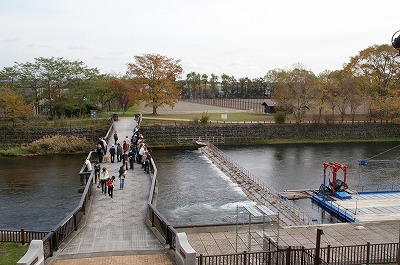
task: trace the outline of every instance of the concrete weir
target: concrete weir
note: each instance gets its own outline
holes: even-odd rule
[[[259,180],[245,169],[239,165],[215,146],[211,144],[207,144],[207,145],[198,149],[227,176],[234,182],[238,184],[248,197],[256,203],[265,205],[276,213],[280,212],[280,222],[285,225],[291,226],[298,225],[304,225],[315,224],[315,220],[302,211],[290,201],[282,197],[272,188],[259,181]]]

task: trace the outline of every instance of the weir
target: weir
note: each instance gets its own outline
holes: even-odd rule
[[[210,143],[203,147],[199,148],[202,153],[207,157],[223,172],[234,182],[238,184],[249,198],[254,201],[267,206],[267,207],[276,212],[280,212],[280,220],[283,224],[291,226],[294,225],[305,225],[316,224],[319,222],[310,216],[292,202],[280,196],[276,190],[263,183],[248,171],[230,158],[214,145]]]

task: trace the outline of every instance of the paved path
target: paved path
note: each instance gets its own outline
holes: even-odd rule
[[[135,170],[128,170],[125,182],[124,190],[119,190],[118,170],[121,163],[102,163],[101,168],[105,167],[108,169],[110,176],[115,175],[116,179],[113,199],[101,193],[101,188],[96,188],[91,207],[88,212],[85,224],[79,230],[72,240],[61,246],[61,251],[59,251],[51,264],[67,264],[71,265],[76,264],[172,264],[165,252],[164,248],[145,223],[145,219],[147,208],[147,202],[150,189],[151,181],[148,174],[144,173],[140,165],[135,163]],[[119,137],[119,142],[122,143],[127,135],[130,139],[133,134],[133,128],[137,125],[133,118],[120,118],[114,125]]]

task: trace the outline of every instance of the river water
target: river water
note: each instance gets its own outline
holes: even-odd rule
[[[318,189],[324,180],[323,169],[323,162],[338,162],[347,166],[347,182],[350,189],[355,190],[367,189],[376,184],[399,184],[399,164],[395,163],[386,164],[372,163],[364,167],[358,167],[358,160],[370,158],[378,154],[384,153],[374,159],[396,159],[400,154],[400,147],[388,153],[386,151],[398,145],[398,143],[344,143],[340,144],[290,144],[247,146],[219,146],[221,150],[231,158],[249,171],[265,184],[278,191],[301,189]],[[228,179],[197,150],[179,150],[163,151],[157,150],[153,155],[156,161],[160,186],[159,191],[159,202],[157,207],[164,216],[175,226],[217,223],[235,222],[236,205],[251,204],[240,188]],[[309,199],[293,201],[313,218],[323,223],[339,222],[338,220],[321,209]],[[333,179],[328,170],[327,178]],[[338,178],[344,177],[338,173]]]
[[[317,189],[323,181],[323,163],[333,161],[348,165],[348,184],[350,189],[360,190],[362,185],[367,186],[374,184],[399,184],[399,167],[397,163],[386,164],[372,163],[360,169],[358,160],[372,157],[378,154],[386,152],[375,159],[395,159],[400,156],[400,150],[387,151],[400,143],[346,143],[344,144],[290,144],[230,147],[224,146],[219,147],[222,151],[249,171],[267,185],[278,191],[290,189]],[[82,164],[81,155],[66,156],[22,157],[14,158],[0,157],[0,210],[0,229],[50,230],[71,212],[78,204],[81,195],[77,191],[79,187],[79,171]],[[154,150],[153,155],[158,168],[159,192],[157,208],[173,226],[184,225],[227,223],[235,223],[236,205],[252,204],[240,189],[197,150]],[[295,202],[308,213],[325,223],[338,221],[321,211],[308,199]]]
[[[0,229],[20,229],[40,231],[49,231],[65,218],[69,213],[77,207],[81,196],[78,192],[79,184],[79,171],[82,165],[82,155],[57,155],[55,156],[19,157],[0,157],[0,179],[1,183],[0,188]]]

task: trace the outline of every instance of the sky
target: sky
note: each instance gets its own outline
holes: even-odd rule
[[[34,58],[62,57],[70,61],[81,60],[90,68],[97,67],[101,72],[122,75],[126,72],[128,63],[134,62],[134,56],[148,54],[160,54],[173,59],[180,60],[184,71],[182,77],[191,72],[220,75],[225,74],[239,78],[245,77],[254,78],[263,77],[270,69],[289,69],[294,65],[299,63],[316,75],[325,70],[338,70],[361,50],[373,45],[390,44],[392,35],[400,28],[400,1],[342,0],[331,1],[313,0],[296,1],[292,0],[144,0],[0,0],[0,69],[19,63],[34,62]]]

